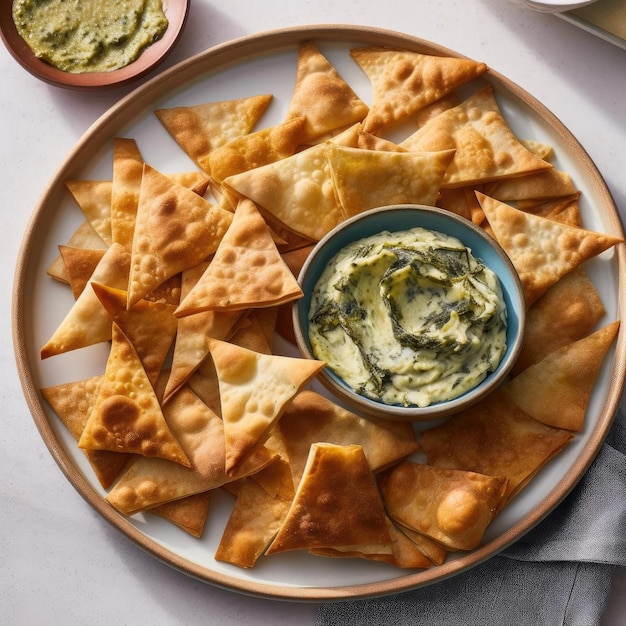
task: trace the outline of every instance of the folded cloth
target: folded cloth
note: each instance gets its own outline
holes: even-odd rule
[[[366,626],[371,625],[462,626],[593,626],[601,624],[610,593],[613,566],[626,566],[626,416],[619,415],[597,457],[573,491],[550,515],[511,547],[468,571],[441,582],[412,591],[380,598],[323,604],[318,611],[316,626]]]

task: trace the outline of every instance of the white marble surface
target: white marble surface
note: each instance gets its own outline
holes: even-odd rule
[[[10,301],[14,263],[31,210],[58,166],[88,127],[129,89],[113,91],[103,95],[81,94],[48,86],[31,77],[0,47],[0,168],[3,226],[0,230],[2,331],[0,395],[2,419],[0,450],[0,622],[7,624],[196,624],[314,624],[316,606],[312,604],[284,603],[247,597],[201,583],[175,571],[142,552],[96,514],[65,479],[38,434],[22,396],[11,345]],[[603,174],[619,206],[626,209],[626,106],[626,52],[553,16],[532,12],[505,0],[388,0],[382,4],[347,0],[275,0],[271,4],[246,0],[213,1],[193,0],[187,31],[165,67],[211,46],[242,35],[283,27],[320,23],[339,23],[383,27],[428,39],[484,62],[524,87],[550,108],[579,139]],[[622,625],[626,608],[626,575],[622,569],[616,573],[612,602],[605,620],[607,626]]]

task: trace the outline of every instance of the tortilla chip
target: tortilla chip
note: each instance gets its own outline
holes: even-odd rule
[[[149,513],[156,515],[165,519],[174,524],[193,536],[199,538],[201,537],[203,532],[208,515],[211,496],[211,491],[191,495],[176,501],[166,503],[150,509]]]
[[[92,249],[76,248],[69,246],[59,245],[58,248],[67,273],[67,277],[75,299],[77,299],[89,283],[92,275],[105,253],[105,249]]]
[[[370,80],[373,92],[373,101],[363,124],[364,131],[373,133],[383,128],[403,121],[424,107],[438,100],[458,87],[483,74],[489,68],[483,63],[460,58],[432,56],[406,50],[394,50],[376,46],[351,49],[350,54]]]
[[[570,196],[537,202],[533,200],[531,201],[518,201],[514,204],[518,209],[575,227],[583,227],[579,201],[580,195],[579,192]]]
[[[524,212],[502,202],[477,192],[477,196],[498,241],[508,254],[520,277],[525,291],[526,303],[529,307],[551,286],[563,276],[587,260],[599,254],[622,241],[621,237],[596,232],[570,226],[539,216]]]
[[[311,390],[304,390],[297,395],[286,409],[278,424],[278,428],[282,434],[290,464],[294,484],[299,482],[312,444],[321,441],[341,445],[357,444],[362,447],[372,471],[380,470],[419,450],[413,429],[409,423],[404,424],[399,432],[386,428],[384,424],[361,417],[342,407],[331,400]]]
[[[326,144],[322,143],[304,150],[282,160],[229,177],[224,182],[224,186],[240,196],[251,200],[281,224],[296,233],[312,241],[316,241],[346,218],[336,200],[334,187],[326,154]]]
[[[486,184],[483,190],[485,194],[501,201],[510,203],[521,200],[545,200],[575,195],[577,191],[570,174],[553,168],[524,176],[502,180]]]
[[[454,151],[436,152],[397,152],[368,150],[337,145],[329,142],[327,146],[327,157],[330,164],[333,183],[344,215],[350,217],[372,208],[395,204],[417,204],[434,205],[437,199],[440,185],[448,166],[454,155]]]
[[[351,125],[364,119],[368,111],[368,107],[345,81],[334,67],[322,53],[316,44],[310,41],[300,44],[298,54],[296,82],[286,116],[287,120],[300,117],[306,118],[302,143],[310,143]]]
[[[92,288],[85,288],[81,294],[51,337],[41,349],[41,359],[109,340],[111,339],[111,318],[94,292]],[[92,275],[91,280],[115,288],[126,289],[130,256],[124,249],[122,245],[114,243],[109,247]]]
[[[112,185],[112,180],[81,180],[77,179],[64,181],[66,186],[83,212],[88,221],[106,244],[110,245],[113,241],[111,227]]]
[[[422,553],[435,565],[440,565],[444,563],[447,557],[448,550],[433,540],[433,539],[406,526],[401,524],[396,525],[397,530],[403,534],[413,542]]]
[[[549,169],[553,167],[550,163],[541,159],[525,148],[515,135],[502,115],[494,95],[493,87],[489,85],[468,98],[459,105],[438,115],[399,144],[404,148],[415,151],[437,151],[454,149],[455,153],[442,182],[442,187],[456,187],[480,184],[500,179],[529,174]]]
[[[66,427],[74,439],[78,442],[86,425],[89,414],[96,401],[103,379],[103,375],[99,375],[84,380],[56,385],[40,389],[42,394]],[[104,489],[108,489],[118,477],[130,455],[106,450],[83,450],[100,484]]]
[[[471,550],[480,545],[486,529],[501,507],[506,491],[507,479],[502,476],[489,476],[469,471],[444,469],[409,461],[404,461],[378,477],[385,507],[392,519],[435,540],[449,550]]]
[[[176,312],[178,317],[209,310],[234,311],[253,307],[258,308],[278,305],[301,297],[302,291],[295,278],[283,261],[277,249],[268,226],[252,201],[242,200],[239,204],[231,225],[221,241],[216,252],[207,269],[181,303]]]
[[[158,109],[153,112],[165,128],[188,156],[197,163],[213,150],[222,146],[232,139],[249,133],[256,124],[272,99],[271,93],[230,100],[193,105]]]
[[[134,348],[117,324],[113,323],[112,342],[111,352],[107,361],[104,379],[99,390],[98,396],[79,441],[79,447],[90,450],[108,450],[160,457],[189,467],[189,460],[168,427],[152,385]]]
[[[605,357],[616,336],[619,326],[618,320],[577,341],[567,345],[549,354],[542,360],[530,366],[503,387],[503,392],[519,407],[533,418],[547,425],[579,432],[583,426],[587,408],[595,382]]]
[[[597,290],[583,268],[579,266],[561,278],[540,297],[527,312],[524,336],[520,352],[510,374],[513,378],[530,365],[538,362],[550,353],[589,334],[606,312]]]
[[[321,370],[325,363],[314,360],[258,353],[223,341],[210,339],[210,348],[218,379],[226,443],[226,471],[231,474],[251,451],[266,439],[272,426],[276,423],[289,403],[306,383]]]
[[[314,443],[311,448],[303,476],[298,486],[292,503],[276,536],[265,552],[269,554],[299,549],[309,550],[320,548],[347,548],[369,553],[391,554],[391,539],[378,489],[362,448],[357,445],[342,446],[326,443]]]
[[[510,501],[543,467],[571,441],[573,434],[569,431],[548,426],[535,420],[510,401],[501,390],[496,390],[488,398],[452,417],[445,423],[420,432],[420,444],[429,464],[446,469],[457,469],[493,476],[505,476],[508,480],[506,502]]]
[[[194,266],[214,253],[233,219],[232,213],[213,205],[200,196],[173,181],[147,164],[144,169],[136,221],[135,236],[133,242],[129,285],[128,304],[130,308],[166,280],[186,269]]]

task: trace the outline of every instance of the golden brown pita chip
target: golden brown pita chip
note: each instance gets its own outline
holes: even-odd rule
[[[579,266],[561,278],[540,297],[527,312],[524,337],[520,352],[511,372],[512,378],[531,365],[539,361],[552,352],[587,335],[596,325],[606,312],[597,290],[583,268]]]
[[[288,108],[286,119],[291,119],[303,116],[306,120],[305,132],[301,143],[310,143],[364,119],[368,111],[368,107],[358,96],[313,42],[305,42],[299,46],[295,87]]]
[[[424,107],[438,100],[458,87],[483,74],[489,68],[483,63],[460,58],[432,56],[406,50],[395,50],[377,46],[352,49],[349,53],[371,81],[373,93],[373,101],[363,124],[365,132],[373,132],[406,119]]]
[[[272,427],[280,417],[287,406],[306,383],[318,373],[325,364],[320,361],[259,353],[222,341],[210,339],[210,348],[218,379],[226,443],[226,469],[230,474],[256,446],[265,441]]]
[[[330,164],[333,183],[344,215],[350,217],[372,208],[396,204],[419,204],[434,205],[437,199],[441,182],[454,155],[454,151],[434,152],[398,152],[371,150],[341,146],[330,142],[327,145],[327,157]]]
[[[510,501],[537,473],[551,459],[562,450],[573,437],[570,431],[550,427],[535,420],[510,401],[501,390],[496,390],[487,399],[452,417],[444,424],[420,432],[420,443],[430,465],[446,469],[458,469],[493,476],[505,476],[508,480],[506,502]]]
[[[282,259],[277,249],[268,226],[252,201],[242,200],[239,204],[231,225],[221,241],[216,252],[207,269],[181,303],[176,312],[180,316],[211,310],[229,311],[274,306],[297,299],[303,294],[299,284]]]
[[[84,180],[76,179],[64,181],[66,186],[90,223],[102,239],[108,245],[112,244],[111,219],[112,193],[112,180]]]
[[[342,446],[326,443],[314,443],[311,448],[305,470],[285,519],[276,536],[265,553],[270,554],[298,549],[341,548],[370,553],[391,553],[391,539],[378,489],[362,448],[357,445]]]
[[[92,289],[88,287],[81,294],[51,337],[41,349],[41,359],[48,357],[109,340],[111,339],[111,318]],[[121,245],[113,243],[107,250],[92,275],[91,280],[115,288],[126,289],[130,256]]]
[[[550,163],[541,159],[525,148],[513,132],[502,115],[494,95],[493,86],[487,86],[462,102],[458,106],[441,113],[400,143],[406,150],[421,151],[437,151],[454,149],[455,153],[442,182],[442,187],[455,187],[486,183],[495,180],[539,172],[553,167]]]
[[[379,423],[359,416],[340,406],[331,400],[311,390],[304,390],[297,395],[286,409],[278,424],[279,429],[282,433],[295,484],[299,481],[312,444],[321,441],[340,445],[357,444],[362,447],[372,471],[380,470],[419,450],[415,435],[409,423],[403,424],[401,432],[396,432]]]
[[[587,260],[599,254],[623,240],[619,237],[570,226],[543,217],[526,213],[500,201],[477,192],[477,196],[497,240],[508,254],[520,277],[525,291],[528,308],[551,286],[563,276]]]
[[[88,284],[94,271],[104,255],[105,249],[92,249],[76,248],[69,246],[59,245],[58,248],[67,272],[67,277],[75,299],[77,299]]]
[[[296,152],[298,146],[301,142],[305,121],[305,117],[298,117],[278,125],[266,128],[234,139],[223,146],[212,151],[205,157],[199,160],[200,166],[209,173],[214,181],[221,184],[228,177],[251,169],[272,163],[292,155]]]
[[[90,378],[74,382],[66,383],[40,389],[42,394],[77,442],[79,441],[87,421],[90,412],[96,401],[103,378],[102,374]],[[83,450],[100,484],[104,489],[108,489],[120,474],[129,457],[128,454],[103,450]]]
[[[433,540],[433,539],[406,526],[401,524],[396,525],[397,530],[407,536],[428,559],[435,565],[440,565],[444,563],[448,554],[448,550]]]
[[[196,163],[215,149],[220,147],[235,138],[249,133],[254,127],[272,99],[271,93],[230,100],[204,103],[196,105],[156,109],[154,113],[161,123],[187,155]]]
[[[322,143],[304,150],[282,160],[229,177],[224,181],[224,185],[238,195],[251,200],[281,224],[296,233],[312,241],[317,241],[345,218],[336,199],[330,168],[326,155],[326,144]]]
[[[192,495],[176,501],[169,502],[150,509],[149,512],[165,519],[174,524],[193,536],[198,538],[202,535],[208,515],[211,495],[210,491]]]
[[[170,430],[163,414],[154,390],[134,348],[117,324],[113,323],[112,346],[106,366],[105,377],[100,387],[98,395],[79,441],[79,447],[89,450],[108,450],[119,452],[135,453],[147,456],[155,456],[188,466],[189,460]]]
[[[409,461],[404,461],[379,476],[379,483],[385,507],[392,519],[435,540],[449,550],[471,550],[479,545],[486,529],[501,507],[506,491],[507,479],[502,476],[489,476],[469,471],[443,469]]]
[[[530,366],[503,387],[503,392],[518,406],[529,415],[544,424],[573,431],[580,431],[583,426],[589,400],[597,377],[605,357],[616,336],[619,326],[618,320],[579,340],[550,353],[542,360]]]
[[[214,253],[233,219],[232,213],[213,205],[197,194],[173,181],[147,164],[142,179],[132,251],[129,285],[129,296],[128,307],[132,306],[168,279],[186,269],[196,265]]]
[[[144,164],[142,156],[134,139],[117,137],[114,139],[113,160],[113,172],[111,192],[111,235],[112,241],[123,245],[126,250],[130,251],[132,244]]]
[[[114,323],[118,325],[134,346],[151,383],[155,385],[176,334],[177,321],[173,314],[175,305],[145,300],[141,300],[130,309],[126,309],[127,294],[125,290],[117,289],[97,283],[92,283],[92,287],[98,298],[108,312]]]

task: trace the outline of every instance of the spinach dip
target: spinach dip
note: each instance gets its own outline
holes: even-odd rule
[[[160,38],[168,27],[168,21],[164,13],[161,0],[16,0],[13,4],[13,19],[20,35],[38,58],[59,69],[72,73],[103,72],[121,68],[136,60],[145,48]]]
[[[464,244],[454,237],[421,228],[397,232],[384,232],[358,241],[342,249],[327,265],[314,289],[309,314],[309,337],[315,357],[326,362],[331,370],[358,393],[386,404],[421,407],[458,397],[478,384],[492,371],[496,369],[506,350],[507,315],[499,280]]]

